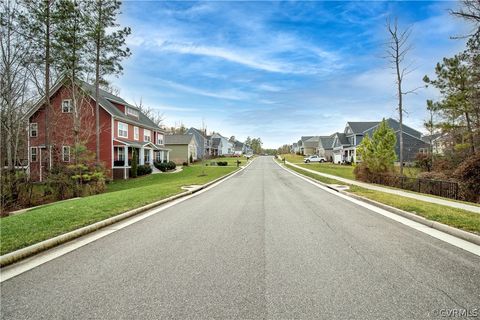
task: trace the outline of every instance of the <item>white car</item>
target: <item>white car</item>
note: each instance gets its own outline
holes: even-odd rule
[[[311,156],[303,158],[305,163],[316,162],[322,162],[320,163],[326,162],[326,158],[317,155],[313,155]]]

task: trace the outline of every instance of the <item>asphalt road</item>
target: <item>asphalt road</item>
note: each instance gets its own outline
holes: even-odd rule
[[[472,314],[480,305],[480,258],[476,256],[317,188],[280,168],[270,157],[261,157],[245,170],[213,189],[6,281],[1,284],[1,319],[158,319],[162,318],[191,319],[410,319],[442,318],[448,310],[467,310]]]

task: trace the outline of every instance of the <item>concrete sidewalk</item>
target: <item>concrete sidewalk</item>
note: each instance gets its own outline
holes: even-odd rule
[[[452,201],[445,199],[433,197],[426,195],[418,194],[400,190],[398,189],[392,189],[371,184],[353,180],[344,178],[337,176],[329,174],[319,172],[314,170],[308,169],[286,161],[286,163],[292,166],[306,171],[315,174],[322,176],[340,181],[347,184],[359,186],[364,188],[401,196],[423,201],[456,208],[465,210],[480,214],[480,207],[459,202]]]

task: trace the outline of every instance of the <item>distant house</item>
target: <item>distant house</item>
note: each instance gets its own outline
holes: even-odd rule
[[[191,127],[186,133],[188,134],[192,134],[194,137],[196,144],[197,152],[196,150],[197,158],[200,159],[204,159],[206,154],[208,154],[207,151],[209,139],[207,137],[205,130],[202,130]]]
[[[347,161],[357,162],[361,160],[357,152],[357,146],[362,142],[363,137],[367,135],[371,137],[380,124],[380,120],[375,122],[347,122],[343,133],[336,133],[333,135],[334,139],[333,146],[333,159],[335,163],[339,163]],[[422,139],[422,134],[418,131],[404,124],[403,126],[404,156],[404,161],[409,162],[414,161],[417,153],[424,149],[428,149],[429,144]],[[400,147],[399,142],[399,122],[394,119],[390,118],[386,120],[389,127],[393,129],[397,136],[397,142],[395,147],[395,151],[398,159]]]
[[[332,136],[320,136],[319,139],[317,155],[324,157],[329,161],[333,161],[333,151],[334,135],[330,135]]]
[[[430,149],[434,154],[443,155],[445,151],[445,150],[451,142],[450,143],[449,134],[436,133],[435,134],[422,136],[422,140],[427,143],[430,144],[430,148],[422,151],[426,152],[430,152]]]
[[[298,153],[299,151],[298,144],[299,143],[296,142],[292,143],[291,149],[291,153]]]
[[[211,137],[212,144],[212,148],[214,153],[213,155],[214,157],[216,152],[216,156],[227,155],[233,155],[234,151],[234,147],[232,143],[229,140],[218,133],[214,133]]]
[[[176,164],[189,163],[197,160],[197,148],[196,141],[193,134],[176,134],[172,135],[165,135],[165,144],[170,150],[170,160],[175,162]]]
[[[29,123],[28,141],[29,163],[29,170],[30,178],[34,181],[44,181],[53,167],[69,165],[75,161],[73,148],[75,143],[74,124],[77,120],[81,129],[77,137],[88,150],[96,154],[96,133],[95,120],[96,116],[95,101],[95,87],[77,78],[75,86],[75,98],[81,97],[81,102],[74,106],[73,99],[72,86],[68,84],[66,77],[53,86],[50,93],[51,110],[46,109],[43,97],[30,111],[26,117]],[[140,165],[151,164],[155,161],[167,161],[169,157],[169,149],[164,146],[164,131],[136,107],[117,96],[100,89],[98,100],[100,125],[98,158],[108,171],[109,178],[120,179],[125,179],[129,177],[129,169],[135,152]],[[47,128],[49,133],[47,137]]]
[[[314,136],[302,136],[300,140],[297,143],[298,148],[298,152],[303,155],[307,155],[307,153],[305,151],[305,147],[304,145],[305,141],[313,137]]]
[[[235,140],[233,143],[234,147],[234,155],[239,156],[243,155],[245,152],[245,147],[246,147],[244,143]]]
[[[314,136],[304,141],[303,142],[303,154],[306,155],[313,155],[318,154],[318,149],[320,137],[318,136]]]

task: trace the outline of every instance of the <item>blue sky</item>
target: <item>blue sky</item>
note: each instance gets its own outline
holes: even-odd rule
[[[124,1],[120,23],[133,29],[127,43],[134,54],[124,64],[124,74],[112,80],[126,101],[143,103],[164,113],[166,126],[183,123],[187,126],[201,127],[204,122],[208,129],[244,140],[247,136],[261,137],[265,147],[275,147],[296,141],[302,135],[324,135],[343,130],[346,121],[370,121],[397,115],[394,76],[384,57],[384,45],[387,36],[385,26],[386,18],[397,16],[401,27],[412,26],[412,49],[407,62],[415,68],[405,81],[406,89],[421,86],[424,74],[433,75],[434,65],[445,56],[451,56],[463,49],[465,41],[449,39],[468,30],[468,26],[448,14],[448,9],[457,7],[458,3],[446,1],[436,2],[417,1],[401,2],[328,1],[282,2],[213,1],[205,2]],[[426,117],[425,100],[439,96],[433,89],[421,89],[417,94],[406,96],[405,107],[408,112],[404,123],[420,130]]]

